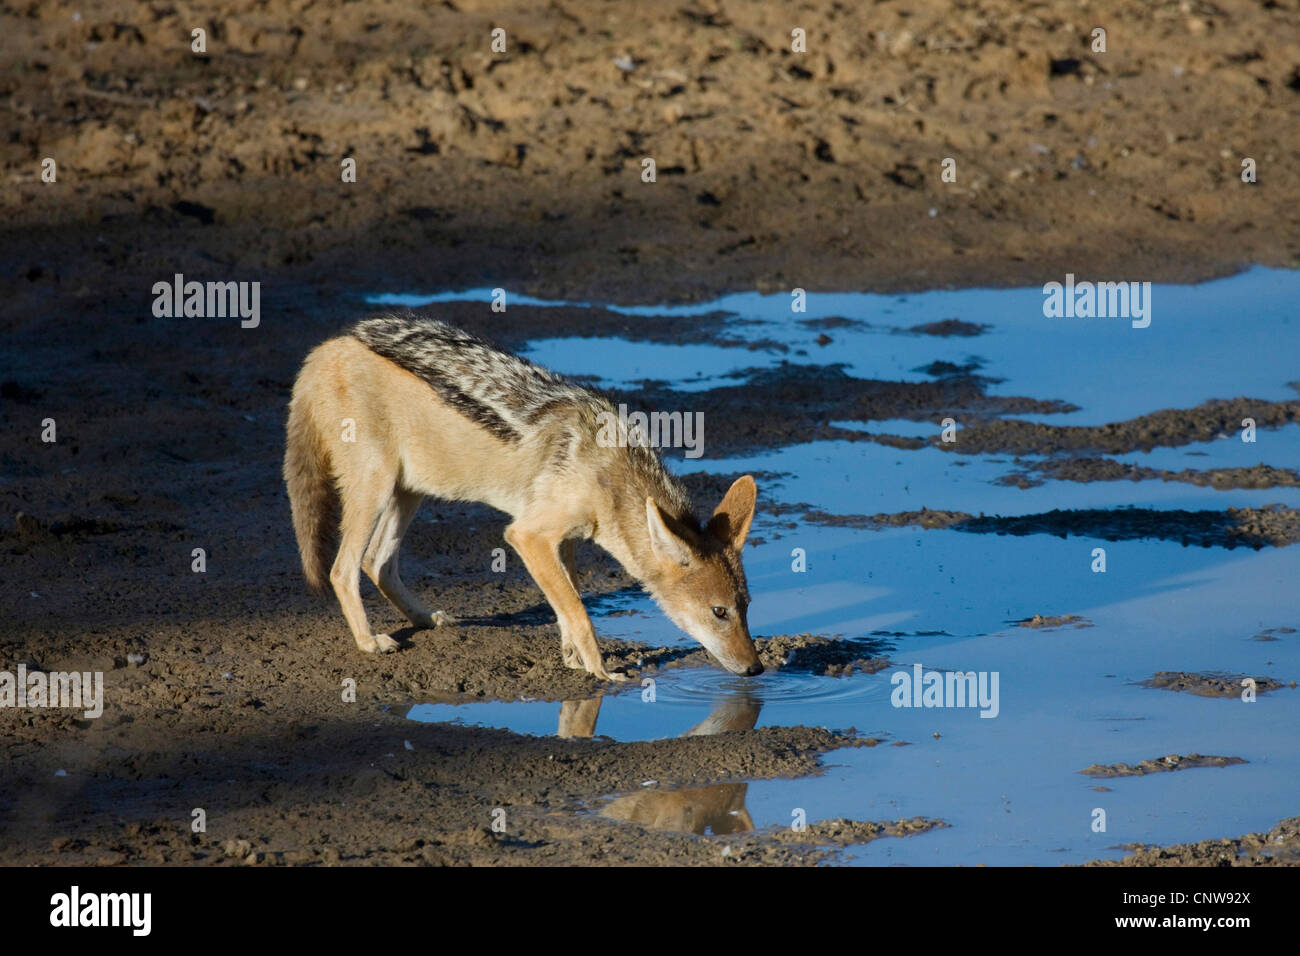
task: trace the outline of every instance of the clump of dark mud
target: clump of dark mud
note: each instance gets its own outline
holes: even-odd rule
[[[948,378],[966,376],[970,376],[981,367],[982,363],[975,361],[959,365],[945,360],[934,360],[926,365],[914,368],[913,371],[929,375],[936,378]]]
[[[1300,487],[1300,473],[1292,469],[1278,468],[1261,463],[1251,467],[1223,468],[1202,470],[1188,469],[1177,471],[1158,469],[1096,457],[1077,457],[1035,462],[1017,462],[1021,470],[1001,477],[994,483],[1023,488],[1041,485],[1046,478],[1083,483],[1126,480],[1134,481],[1153,480],[1185,483],[1222,490],[1237,489],[1264,489],[1276,487]]]
[[[1115,510],[1104,509],[1054,510],[1043,514],[1007,517],[973,517],[951,523],[958,530],[979,533],[1022,535],[1046,533],[1066,537],[1071,535],[1109,540],[1155,539],[1172,540],[1190,546],[1235,548],[1241,546],[1257,549],[1267,546],[1283,547],[1300,541],[1300,511],[1279,505],[1271,505],[1258,508],[1229,508],[1224,511],[1198,511],[1127,508]]]
[[[806,672],[819,676],[846,677],[856,673],[875,673],[891,665],[884,652],[893,648],[888,642],[866,638],[840,639],[806,634],[756,637],[754,643],[764,668],[770,671]],[[687,649],[659,648],[647,651],[638,658],[637,666],[647,668],[658,666],[667,667],[717,666],[704,648],[695,647]],[[610,641],[612,649],[621,646]]]
[[[840,316],[827,317],[799,320],[799,324],[807,328],[822,331],[841,328],[861,329],[870,328],[869,324],[864,321]]]
[[[1070,614],[1062,616],[1047,616],[1035,613],[1032,617],[1016,622],[1019,627],[1050,630],[1068,627],[1074,629],[1085,628],[1094,626],[1091,621],[1081,616]]]
[[[885,433],[863,431],[857,433],[860,440],[868,440],[884,446],[907,450],[917,450],[924,447],[926,443],[924,439]]]
[[[1295,866],[1300,863],[1300,815],[1281,821],[1267,833],[1253,832],[1237,838],[1209,839],[1195,843],[1173,845],[1166,847],[1154,847],[1143,844],[1129,844],[1122,847],[1135,852],[1119,860],[1094,860],[1084,865],[1114,867],[1193,866],[1243,867],[1266,866]]]
[[[1244,759],[1237,757],[1202,755],[1194,753],[1186,756],[1175,754],[1143,761],[1136,765],[1121,763],[1110,765],[1094,764],[1078,772],[1096,778],[1139,776],[1156,773],[1207,767],[1226,767],[1231,765],[1248,763]]]
[[[965,532],[1022,535],[1047,534],[1098,538],[1111,541],[1139,539],[1175,540],[1187,546],[1247,547],[1286,546],[1300,541],[1300,511],[1277,504],[1254,508],[1229,508],[1223,511],[1162,510],[1141,508],[1058,510],[1038,514],[1011,516],[975,516],[964,512],[923,508],[919,510],[869,515],[833,515],[802,503],[769,505],[771,514],[799,514],[803,521],[818,525],[876,530],[893,527],[918,526],[927,529],[949,528]]]
[[[1148,451],[1157,446],[1173,447],[1198,442],[1206,442],[1238,431],[1244,418],[1252,418],[1260,428],[1277,427],[1300,420],[1300,403],[1295,400],[1271,402],[1241,397],[1228,400],[1212,400],[1190,409],[1166,409],[1120,422],[1087,426],[1054,425],[1015,420],[1003,420],[972,423],[961,429],[955,442],[931,441],[941,450],[966,454],[997,452],[1024,454],[1047,454],[1060,451],[1088,451],[1117,454],[1140,450]]]
[[[977,416],[1066,413],[1077,407],[1060,401],[986,394],[987,380],[968,374],[941,377],[927,382],[904,382],[858,378],[847,373],[842,365],[809,365],[784,363],[775,367],[738,370],[736,383],[688,393],[651,383],[636,391],[624,391],[625,400],[642,408],[708,408],[710,425],[705,441],[709,456],[717,457],[819,440],[870,441],[861,431],[833,426],[831,421],[880,421],[900,418],[936,420],[960,407]]]
[[[1243,692],[1243,680],[1253,679],[1255,694],[1263,694],[1283,688],[1284,684],[1266,677],[1256,677],[1250,678],[1246,675],[1231,675],[1214,673],[1175,672],[1164,671],[1155,673],[1152,678],[1138,682],[1140,686],[1177,692],[1187,692],[1198,696],[1218,698],[1239,698]],[[1295,681],[1289,686],[1296,687]]]
[[[873,530],[914,525],[929,529],[947,528],[971,520],[973,516],[964,512],[929,509],[870,515],[839,515],[826,512],[805,503],[775,503],[766,509],[771,513],[779,515],[796,514],[805,522],[832,527],[846,527]]]
[[[847,677],[854,673],[875,673],[888,667],[891,662],[879,652],[892,647],[885,642],[863,638],[838,640],[806,634],[777,636],[756,640],[760,658],[766,668],[773,670],[806,671],[820,676]]]
[[[791,475],[787,473],[758,470],[744,472],[724,473],[695,472],[676,476],[688,491],[698,516],[707,517],[720,502],[733,482],[743,474],[752,475],[758,487],[758,512],[772,513],[773,506],[769,486]]]
[[[949,318],[943,320],[915,325],[908,330],[913,333],[942,337],[958,336],[963,337],[972,337],[981,335],[990,327],[981,323],[973,323],[954,318]]]
[[[808,825],[800,832],[787,827],[770,832],[770,839],[784,843],[809,843],[819,845],[836,845],[843,846],[867,843],[883,837],[904,837],[951,826],[944,820],[919,817],[879,822],[834,819]]]

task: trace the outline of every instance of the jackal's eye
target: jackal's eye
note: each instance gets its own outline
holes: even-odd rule
[[[715,617],[721,620],[727,618],[728,614],[727,609],[721,606],[712,606],[712,612]]]

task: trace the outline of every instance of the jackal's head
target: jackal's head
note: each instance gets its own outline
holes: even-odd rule
[[[648,582],[654,597],[670,619],[706,648],[729,671],[750,677],[763,672],[747,626],[748,592],[740,555],[753,518],[757,486],[749,474],[735,481],[706,525],[698,532],[667,516],[651,497],[646,499],[646,511],[655,573]]]

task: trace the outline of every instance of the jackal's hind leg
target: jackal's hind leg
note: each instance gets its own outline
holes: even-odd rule
[[[398,644],[387,634],[376,635],[371,632],[360,595],[359,582],[361,565],[377,522],[386,509],[390,493],[378,475],[367,480],[357,481],[342,489],[342,518],[339,550],[330,572],[330,579],[344,615],[359,649],[365,652],[387,653],[398,649]]]
[[[440,611],[430,612],[406,587],[400,576],[399,554],[401,541],[423,498],[418,494],[397,488],[393,494],[375,526],[361,567],[385,597],[416,626],[426,628],[439,626],[451,622],[452,618]]]

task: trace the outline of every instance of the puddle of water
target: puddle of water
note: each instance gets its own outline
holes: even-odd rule
[[[567,375],[583,375],[595,368],[601,370],[596,382],[602,388],[624,390],[636,388],[643,380],[669,381],[675,390],[686,392],[699,391],[735,383],[739,369],[778,366],[782,357],[763,351],[745,352],[740,356],[733,348],[695,344],[677,345],[609,339],[557,338],[534,341],[521,353],[532,361]],[[593,341],[601,343],[601,360],[591,365]],[[742,365],[737,365],[739,356],[745,359]]]
[[[1150,451],[1111,456],[1117,461],[1151,468],[1178,471],[1185,469],[1204,470],[1214,468],[1246,468],[1265,463],[1280,467],[1300,468],[1300,422],[1293,426],[1285,426],[1273,429],[1257,429],[1255,442],[1244,442],[1238,434],[1207,442],[1192,443],[1184,446],[1155,448]]]
[[[589,737],[599,735],[622,741],[650,740],[768,726],[810,725],[845,730],[870,711],[862,706],[865,698],[887,696],[890,688],[866,676],[830,681],[807,674],[769,674],[755,679],[737,678],[717,669],[693,667],[668,669],[656,675],[653,698],[648,700],[640,687],[582,700],[559,702],[524,701],[459,704],[414,704],[406,717],[423,722],[458,722],[480,726],[502,727],[534,736]]]
[[[626,741],[774,725],[818,725],[889,737],[881,746],[830,752],[824,777],[756,781],[666,792],[653,785],[634,798],[618,794],[610,814],[650,825],[702,826],[710,832],[789,825],[797,808],[812,822],[840,817],[877,820],[924,815],[944,818],[952,828],[853,849],[854,863],[1049,865],[1122,855],[1109,848],[1126,842],[1170,843],[1265,829],[1294,811],[1300,767],[1294,732],[1300,717],[1300,692],[1284,689],[1249,704],[1139,688],[1132,683],[1163,669],[1220,669],[1289,679],[1300,676],[1300,635],[1265,644],[1248,640],[1254,629],[1283,622],[1300,623],[1300,597],[1283,591],[1294,578],[1297,563],[1283,549],[1244,554],[1181,550],[1210,557],[1193,570],[1171,569],[1170,557],[1128,542],[1119,559],[1142,559],[1141,585],[1105,575],[1113,590],[1096,601],[1068,605],[1094,622],[1092,628],[1046,631],[1004,628],[984,636],[898,637],[890,669],[838,679],[780,672],[747,682],[704,668],[658,674],[655,703],[644,702],[634,689],[583,702],[431,705],[413,708],[410,716],[424,720],[459,719],[533,733],[605,734]],[[895,708],[891,678],[916,663],[935,669],[978,670],[999,673],[998,717],[985,720],[976,709]],[[1093,763],[1135,762],[1173,752],[1240,756],[1247,765],[1096,781],[1076,772]],[[908,622],[959,624],[971,621],[971,612],[934,613],[925,607]],[[1040,592],[1019,597],[1021,608],[1053,605],[1058,597]],[[1107,811],[1107,832],[1091,832],[1094,808]],[[999,590],[1007,602],[1010,581]]]
[[[857,293],[809,293],[806,313],[792,314],[789,294],[740,293],[692,306],[605,307],[629,315],[688,315],[724,311],[755,322],[734,324],[727,334],[742,340],[772,339],[806,355],[809,363],[843,362],[856,377],[916,382],[930,379],[915,370],[937,360],[960,365],[979,360],[980,374],[1005,380],[989,389],[993,395],[1023,395],[1067,401],[1081,407],[1077,413],[1040,417],[1045,421],[1067,424],[1102,424],[1172,407],[1192,407],[1210,399],[1245,395],[1270,401],[1293,398],[1296,392],[1286,384],[1297,379],[1296,355],[1300,353],[1300,321],[1293,308],[1300,295],[1300,272],[1256,267],[1231,277],[1192,286],[1153,285],[1150,327],[1135,330],[1127,319],[1045,318],[1042,289],[936,291],[904,296]],[[613,351],[605,339],[570,340],[559,371],[601,370]],[[978,337],[940,337],[897,333],[914,326],[953,317],[990,327]],[[456,299],[490,301],[490,288],[428,295],[379,295],[366,298],[370,303],[418,306]],[[804,322],[840,316],[869,325],[828,329],[833,342],[823,348],[814,342],[822,330]],[[762,364],[759,353],[735,348],[731,371]],[[512,295],[513,302],[534,305],[568,305]],[[1249,303],[1249,321],[1242,321],[1243,303]],[[1063,281],[1063,276],[1046,276],[1044,281]]]
[[[818,633],[852,638],[899,632],[927,635],[918,639],[928,648],[998,631],[1035,614],[1083,614],[1082,608],[1134,600],[1169,590],[1185,596],[1199,587],[1198,578],[1226,562],[1276,559],[1300,571],[1300,561],[1288,549],[1260,551],[1189,548],[1171,541],[1106,541],[1038,535],[1014,537],[902,528],[876,532],[802,526],[782,539],[747,548],[745,562],[752,600],[749,617],[752,634]],[[691,644],[645,597],[635,597],[636,616],[594,617],[599,634],[661,646]],[[807,572],[791,572],[791,552],[796,546],[805,549]],[[1093,548],[1106,549],[1107,572],[1092,573]],[[1219,615],[1222,629],[1233,632],[1256,625]],[[1260,612],[1271,612],[1272,604],[1258,593]]]
[[[614,795],[598,809],[624,820],[710,833],[789,825],[796,807],[812,822],[839,817],[873,821],[920,815],[945,819],[952,828],[850,849],[855,863],[1054,865],[1122,855],[1110,847],[1129,842],[1170,843],[1263,830],[1298,811],[1300,692],[1284,688],[1251,704],[1140,688],[1133,683],[1161,670],[1217,671],[1300,679],[1300,633],[1261,643],[1250,638],[1265,627],[1300,626],[1300,549],[1192,548],[1170,541],[987,535],[908,528],[867,531],[759,515],[746,556],[753,633],[889,634],[892,668],[842,679],[779,671],[746,681],[709,668],[670,668],[657,675],[655,701],[644,701],[636,686],[580,701],[416,705],[411,719],[467,721],[525,732],[640,740],[800,723],[883,736],[882,746],[829,753],[824,776],[792,780],[737,781],[668,792],[654,783],[636,793]],[[1156,286],[1152,327],[1132,330],[1126,320],[1044,319],[1039,290],[937,292],[914,296],[811,295],[807,314],[791,317],[788,297],[744,294],[695,307],[619,309],[631,315],[723,311],[763,322],[728,330],[730,336],[774,339],[807,350],[807,361],[846,362],[860,376],[920,381],[913,369],[937,359],[961,363],[978,356],[985,374],[1006,377],[996,393],[1071,400],[1083,410],[1047,420],[1092,424],[1244,394],[1268,400],[1292,397],[1300,325],[1288,311],[1300,288],[1300,274],[1256,269],[1241,276],[1193,287]],[[732,460],[671,462],[676,470],[770,470],[790,475],[759,490],[766,499],[808,503],[831,513],[869,514],[926,508],[1006,515],[1075,508],[1221,509],[1281,502],[1300,508],[1300,488],[1219,491],[1176,482],[1058,482],[1022,489],[992,483],[1016,468],[1010,457],[896,449],[868,442],[816,442]],[[782,356],[738,349],[579,339],[534,342],[533,358],[574,374],[598,372],[609,384],[672,373],[692,388]],[[891,678],[915,665],[999,674],[999,716],[984,720],[975,709],[894,708]],[[1255,445],[1231,439],[1119,456],[1116,460],[1172,470],[1300,463],[1300,427],[1261,431]],[[688,642],[642,594],[627,591],[587,601],[600,634],[669,646]],[[1240,756],[1248,764],[1098,781],[1076,773],[1092,763],[1133,763],[1175,752]],[[892,330],[951,317],[991,326],[982,337],[942,339]],[[1032,631],[1009,624],[1037,613],[1083,615],[1093,627]],[[795,320],[836,315],[863,320],[876,328],[831,328],[832,346],[812,345],[818,331]],[[939,426],[929,422],[838,423],[877,432],[928,438]],[[1091,571],[1095,547],[1106,549],[1107,572]],[[453,292],[402,304],[487,296]],[[1106,833],[1091,830],[1096,807],[1107,812]],[[804,549],[806,571],[792,570],[792,549]]]
[[[1203,470],[1218,468],[1248,468],[1266,462],[1291,463],[1300,468],[1300,422],[1293,427],[1258,428],[1255,442],[1244,442],[1238,432],[1214,440],[1114,455],[1096,455],[1122,463],[1174,471],[1186,469]],[[865,422],[831,421],[831,426],[842,429],[912,438],[931,439],[942,435],[942,426],[938,421],[898,419]],[[983,460],[1012,462],[1011,456],[985,455]],[[1017,457],[1029,462],[1041,461],[1039,456],[1026,455]],[[975,456],[961,456],[967,462],[976,460]]]

